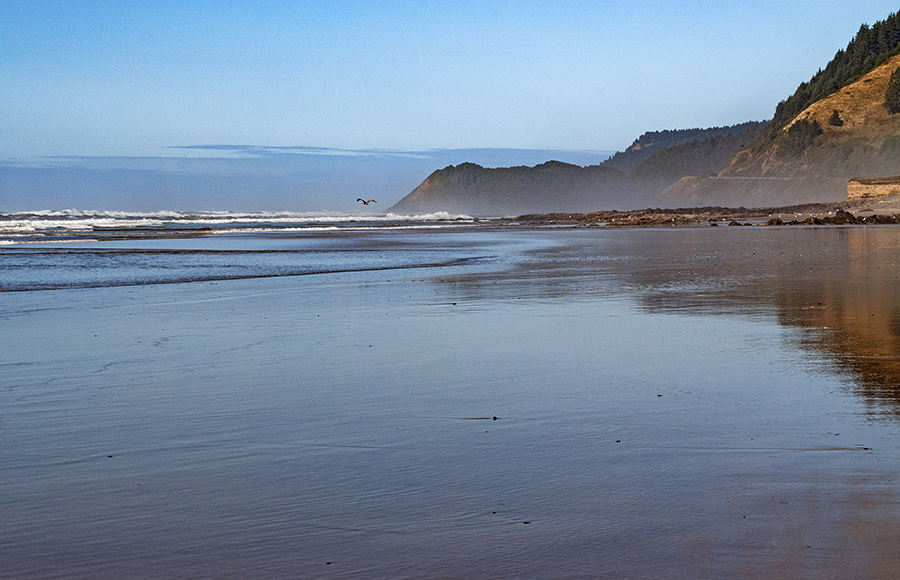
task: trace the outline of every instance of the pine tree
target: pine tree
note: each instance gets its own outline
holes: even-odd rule
[[[772,120],[766,130],[765,137],[768,142],[775,140],[780,134],[780,130],[812,103],[859,79],[863,75],[895,55],[900,54],[900,12],[889,14],[886,19],[871,26],[863,24],[845,49],[839,50],[825,68],[817,72],[809,82],[801,83],[796,92],[778,105]],[[762,150],[768,145],[764,142],[757,145]]]
[[[894,114],[900,112],[900,67],[892,73],[885,95],[885,106],[891,114]]]
[[[839,127],[844,123],[840,116],[839,112],[837,110],[833,110],[831,117],[829,119],[829,125]]]
[[[805,119],[801,119],[793,124],[787,132],[778,150],[778,155],[782,158],[800,158],[806,150],[815,143],[818,136],[822,135],[823,131],[820,124],[815,120],[811,122]]]

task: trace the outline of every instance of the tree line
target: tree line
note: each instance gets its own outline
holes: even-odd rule
[[[602,165],[615,168],[628,175],[642,163],[654,155],[675,146],[721,136],[743,134],[749,130],[758,131],[767,125],[765,121],[750,121],[744,123],[721,127],[652,131],[646,132],[639,137],[624,151],[620,151],[602,163]]]
[[[781,130],[809,105],[855,81],[900,52],[900,14],[894,12],[885,19],[870,26],[863,24],[854,38],[845,49],[838,51],[833,59],[807,82],[801,83],[793,95],[778,104],[775,113],[764,134],[766,139],[760,144],[760,148],[768,147],[767,141],[775,140]]]
[[[739,132],[712,135],[705,138],[675,145],[654,154],[639,164],[630,174],[633,179],[644,181],[656,181],[665,187],[685,176],[716,175],[740,148],[756,140],[765,128],[765,122],[751,122],[740,125],[747,128]]]

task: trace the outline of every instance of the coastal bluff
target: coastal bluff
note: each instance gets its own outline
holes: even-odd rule
[[[471,163],[464,163],[435,171],[410,193],[390,208],[388,212],[413,214],[441,211],[479,216],[509,216],[527,213],[545,213],[557,211],[587,212],[606,206],[627,205],[630,197],[627,178],[622,172],[614,168],[597,165],[583,167],[556,161],[549,161],[533,167],[522,166],[498,168],[487,168]]]
[[[900,176],[877,178],[854,178],[849,180],[847,187],[847,199],[880,197],[900,192]]]

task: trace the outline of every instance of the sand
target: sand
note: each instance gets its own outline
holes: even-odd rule
[[[366,236],[366,247],[385,252],[443,251],[483,257],[453,266],[0,294],[1,370],[0,572],[4,578],[822,578],[892,578],[900,568],[897,428],[896,261],[900,256],[900,229],[884,228],[487,229],[436,235],[421,232]],[[317,238],[317,247],[349,242]],[[281,247],[306,241],[277,239]],[[249,247],[272,243],[248,238]]]

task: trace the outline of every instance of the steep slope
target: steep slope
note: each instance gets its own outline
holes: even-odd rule
[[[617,153],[600,165],[617,168],[627,175],[631,174],[637,167],[656,154],[682,144],[707,141],[719,137],[731,136],[744,133],[748,131],[761,130],[767,123],[751,121],[736,125],[703,129],[698,128],[679,130],[650,131],[641,135],[626,149]],[[753,141],[759,136],[757,132],[749,141]]]
[[[853,40],[807,82],[801,83],[793,95],[777,105],[772,121],[756,142],[738,152],[720,174],[726,177],[802,177],[806,176],[849,177],[857,174],[880,175],[900,172],[897,154],[900,150],[900,117],[890,114],[885,108],[885,94],[891,74],[900,67],[900,13],[894,13],[871,26],[862,25]]]
[[[755,142],[739,150],[716,177],[685,177],[662,192],[656,199],[659,205],[679,206],[728,205],[788,205],[801,203],[836,201],[847,198],[847,180],[856,177],[880,177],[900,174],[900,114],[891,114],[886,107],[886,93],[892,74],[900,68],[900,16],[896,13],[870,27],[863,25],[853,40],[807,82],[801,84],[793,95],[778,105],[772,120]]]
[[[812,176],[849,178],[858,175],[882,176],[900,174],[900,114],[890,114],[884,105],[886,91],[891,74],[900,67],[900,54],[879,66],[858,80],[811,104],[790,121],[766,147],[755,151],[751,146],[738,152],[720,174],[729,177],[799,177]],[[792,136],[800,127],[808,131],[808,127],[817,127],[816,135],[797,146]],[[830,122],[836,110],[841,125],[835,125]]]

